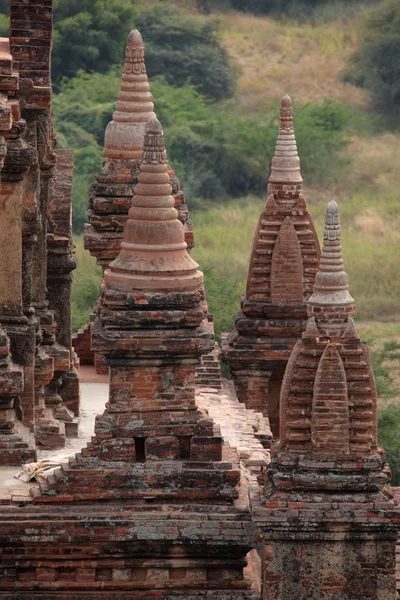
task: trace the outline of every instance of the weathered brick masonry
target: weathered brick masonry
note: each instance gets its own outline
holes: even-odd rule
[[[134,29],[129,35],[127,41],[125,62],[118,99],[112,121],[108,125],[105,132],[104,154],[105,159],[101,170],[98,174],[92,188],[89,205],[89,223],[85,225],[84,237],[85,247],[96,259],[98,264],[104,269],[118,256],[124,228],[131,205],[138,173],[138,166],[142,155],[144,130],[147,120],[154,115],[154,106],[145,67],[143,42],[140,33]],[[169,167],[173,195],[179,218],[185,229],[185,240],[189,248],[194,247],[194,239],[188,209],[180,183],[173,170]],[[94,359],[98,373],[107,373],[108,369],[99,355],[95,352]],[[76,349],[79,356],[81,346],[78,342]],[[84,350],[84,360],[87,361],[88,353]]]
[[[288,96],[284,96],[281,103],[280,118],[280,128],[269,183],[266,207],[259,220],[255,234],[250,262],[246,293],[241,299],[241,310],[234,315],[235,330],[228,336],[224,335],[223,356],[229,365],[238,397],[249,408],[261,411],[269,418],[273,435],[277,436],[279,429],[279,396],[284,371],[291,352],[305,325],[306,315],[306,303],[312,292],[320,252],[318,240],[311,216],[307,210],[293,125],[292,102]]]
[[[187,251],[193,241],[182,191],[167,161],[161,125],[154,115],[140,34],[134,29],[128,37],[125,66],[116,110],[106,132],[104,164],[92,189],[85,243],[105,271],[92,324],[93,346],[101,368],[109,369],[109,398],[103,413],[97,416],[93,438],[75,458],[26,495],[0,490],[0,597],[4,600],[109,600],[135,598],[145,600],[395,600],[395,549],[400,513],[393,497],[385,454],[377,444],[377,396],[368,348],[360,341],[353,318],[355,310],[341,256],[338,207],[333,201],[328,205],[321,262],[317,237],[305,203],[289,98],[282,98],[280,131],[272,167],[267,204],[256,231],[246,292],[235,320],[236,330],[224,346],[241,406],[225,382],[223,394],[204,388],[195,400],[195,384],[217,388],[221,385],[212,323],[205,296],[202,273]],[[54,150],[51,111],[50,57],[52,40],[52,0],[11,0],[11,38],[0,40],[0,248],[7,249],[7,260],[0,260],[0,467],[36,459],[36,447],[52,448],[64,445],[66,436],[76,433],[80,393],[71,338],[71,273],[76,265],[71,235],[72,152]],[[77,339],[83,362],[92,360],[87,328]],[[267,475],[271,433],[262,411],[278,436]],[[259,550],[263,583],[258,582]]]
[[[304,600],[308,598],[322,598],[326,600],[394,600],[396,596],[395,548],[400,512],[389,487],[390,473],[384,452],[377,446],[377,396],[368,347],[360,341],[353,318],[355,310],[341,256],[338,205],[332,200],[327,207],[323,250],[313,293],[308,303],[308,320],[306,330],[296,345],[286,369],[281,398],[280,440],[273,448],[269,475],[271,483],[265,486],[266,499],[263,506],[253,506],[253,518],[263,533],[264,546],[263,559],[264,600]]]
[[[138,173],[138,166],[142,156],[144,132],[147,120],[154,115],[154,106],[145,66],[143,42],[140,33],[134,29],[129,35],[127,41],[125,62],[118,99],[112,121],[108,124],[105,134],[104,153],[105,159],[101,170],[98,174],[92,188],[89,207],[89,223],[85,227],[85,247],[96,259],[98,264],[104,269],[118,256],[124,228],[131,205]],[[181,221],[185,228],[185,239],[189,247],[193,247],[193,235],[183,191],[173,170],[169,167],[174,200]]]
[[[4,39],[0,43],[1,64],[0,85],[2,118],[0,125],[3,135],[2,160],[6,154],[1,174],[1,246],[8,249],[9,260],[3,262],[0,289],[0,321],[10,339],[11,360],[22,368],[23,386],[13,400],[15,418],[21,422],[15,424],[32,449],[30,456],[35,457],[35,443],[41,447],[59,447],[65,444],[65,418],[73,420],[78,411],[79,395],[77,374],[73,367],[71,357],[70,303],[71,271],[76,265],[72,258],[70,194],[65,194],[65,186],[59,190],[61,168],[57,163],[52,130],[50,60],[52,41],[52,3],[46,0],[25,2],[13,0],[11,4],[10,23],[10,38]],[[4,456],[0,455],[0,463],[19,462],[17,441],[10,436],[7,442],[3,439]],[[65,311],[60,309],[60,300],[65,301]],[[26,457],[26,451],[22,450],[21,459]],[[69,178],[72,183],[72,162]],[[46,285],[51,292],[47,296]],[[72,435],[76,427],[69,430]]]
[[[1,585],[7,599],[18,593],[20,598],[49,598],[141,598],[171,600],[177,598],[242,599],[254,597],[243,574],[247,552],[257,544],[257,535],[249,513],[245,491],[239,500],[240,469],[236,452],[224,446],[219,430],[208,416],[196,407],[194,393],[195,367],[201,355],[213,348],[214,338],[204,323],[207,313],[202,274],[187,253],[183,226],[177,218],[160,124],[154,116],[148,121],[138,179],[119,255],[105,271],[100,300],[92,330],[94,350],[103,354],[110,369],[110,398],[103,415],[97,417],[94,438],[68,466],[61,469],[33,496],[33,506],[17,508],[9,503],[0,510],[0,541],[4,560],[9,567]]]

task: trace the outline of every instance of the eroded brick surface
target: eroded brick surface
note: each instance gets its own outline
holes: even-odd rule
[[[3,549],[3,556],[23,555],[25,560],[12,563],[2,582],[3,590],[29,594],[38,584],[45,600],[52,594],[99,598],[129,592],[139,598],[214,598],[229,600],[251,598],[253,593],[244,574],[247,553],[257,545],[257,533],[248,509],[248,489],[256,484],[255,475],[247,468],[247,480],[240,486],[241,464],[234,446],[225,445],[219,428],[195,400],[195,369],[201,355],[211,352],[216,341],[208,324],[202,274],[187,252],[183,227],[178,219],[172,195],[161,125],[154,117],[147,125],[142,162],[120,253],[105,272],[92,332],[93,349],[104,357],[110,369],[109,400],[103,414],[96,417],[94,437],[68,465],[58,470],[32,492],[32,498],[20,512],[23,523],[13,514]],[[7,521],[7,510],[14,507],[5,505],[0,523]],[[44,549],[43,543],[52,545],[51,557]]]
[[[25,440],[29,440],[31,458],[35,455],[34,445],[51,448],[63,446],[65,442],[65,416],[69,422],[79,411],[78,377],[73,365],[70,324],[71,272],[75,266],[71,237],[72,152],[68,151],[55,152],[52,125],[50,59],[52,40],[52,2],[24,2],[12,0],[10,10],[10,37],[2,39],[0,46],[0,147],[1,173],[0,244],[9,257],[4,261],[0,276],[0,321],[10,340],[11,361],[21,369],[23,384],[14,401],[16,427]],[[6,451],[0,462],[23,462],[25,452],[23,444],[18,458],[17,446],[12,456]]]
[[[241,310],[234,315],[235,330],[223,339],[223,357],[228,362],[239,399],[249,408],[260,411],[269,418],[273,434],[278,437],[279,425],[279,397],[284,370],[294,345],[304,329],[306,316],[306,303],[312,292],[319,255],[319,244],[311,216],[307,211],[293,126],[292,105],[289,96],[284,96],[281,105],[280,128],[269,181],[268,196],[265,210],[260,217],[255,234],[249,268],[246,293],[241,299]]]
[[[322,597],[329,600],[396,599],[395,545],[400,514],[397,503],[389,486],[390,473],[385,454],[377,444],[377,413],[376,390],[368,348],[360,342],[353,319],[355,310],[341,256],[338,205],[332,200],[328,205],[325,221],[324,244],[313,293],[308,302],[308,320],[306,329],[291,355],[284,378],[281,401],[280,441],[273,446],[270,467],[265,487],[266,501],[253,507],[253,518],[262,530],[265,543],[263,556],[264,600],[295,600]]]

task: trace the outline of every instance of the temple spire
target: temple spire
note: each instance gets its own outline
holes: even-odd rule
[[[202,284],[203,278],[196,262],[189,256],[184,238],[184,228],[181,222],[177,219],[178,213],[174,207],[174,203],[165,148],[162,126],[154,115],[149,120],[146,126],[142,159],[139,169],[138,182],[135,187],[132,207],[129,212],[129,218],[126,224],[120,253],[105,273],[105,281],[108,286],[121,290],[138,289],[165,290],[177,290],[192,289]]]
[[[280,116],[280,127],[275,150],[275,154],[272,160],[271,167],[271,174],[269,180],[270,185],[269,193],[273,193],[274,184],[298,184],[303,182],[300,171],[300,161],[297,149],[293,123],[292,100],[288,95],[284,95],[281,101]]]
[[[309,306],[313,307],[322,306],[341,307],[345,308],[354,306],[354,300],[349,292],[349,288],[347,274],[344,270],[342,255],[340,236],[339,206],[333,199],[328,204],[325,217],[324,241],[318,270],[315,281],[314,290],[309,302]]]
[[[108,124],[105,134],[105,142],[104,153],[106,158],[118,158],[140,160],[143,146],[143,126],[153,114],[154,106],[145,67],[143,41],[140,33],[136,29],[131,31],[127,39],[126,55],[118,99],[112,121]]]

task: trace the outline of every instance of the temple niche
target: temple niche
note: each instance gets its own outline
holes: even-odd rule
[[[195,242],[182,187],[168,161],[162,124],[157,119],[146,73],[142,37],[136,29],[128,34],[124,69],[115,112],[105,132],[104,163],[91,189],[84,245],[103,269],[103,278],[90,324],[71,338],[71,282],[76,263],[71,232],[73,151],[56,149],[52,125],[50,65],[53,0],[11,0],[10,38],[0,40],[0,250],[0,425],[0,597],[5,600],[347,600],[396,600],[396,551],[400,514],[384,451],[378,446],[377,395],[369,350],[357,333],[354,302],[342,260],[339,209],[334,200],[327,205],[322,253],[305,198],[293,125],[291,98],[282,97],[279,134],[272,163],[266,205],[256,228],[246,290],[231,334],[223,339],[223,355],[230,367],[234,384],[221,378],[219,354],[202,271],[189,252]],[[24,483],[11,479],[23,463],[31,463],[69,444],[75,438],[69,457],[40,480]]]

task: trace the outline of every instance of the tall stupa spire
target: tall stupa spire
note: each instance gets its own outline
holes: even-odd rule
[[[184,238],[184,227],[177,218],[178,212],[174,207],[175,202],[171,194],[172,190],[164,142],[162,126],[154,115],[147,123],[144,140],[143,156],[139,169],[138,182],[135,187],[132,205],[126,225],[119,255],[105,272],[105,283],[114,289],[127,290],[133,289],[172,290],[192,289],[202,284],[203,276],[194,260],[189,256]]]
[[[354,300],[350,294],[348,280],[344,267],[342,256],[339,211],[338,205],[333,199],[328,203],[325,218],[325,225],[323,246],[318,271],[316,275],[313,293],[309,300],[309,315],[314,314],[318,315],[318,320],[322,320],[325,318],[333,318],[319,309],[326,307],[334,308],[344,310],[344,317],[351,317],[355,312]]]
[[[105,134],[105,142],[104,153],[106,158],[118,158],[136,160],[140,160],[143,146],[144,125],[153,114],[154,106],[145,67],[143,41],[140,33],[136,29],[131,31],[127,38],[126,55],[118,99],[112,121],[108,124]]]
[[[273,190],[274,184],[298,184],[303,182],[300,171],[300,161],[297,149],[293,123],[292,100],[288,95],[284,95],[281,101],[280,116],[280,127],[275,150],[275,154],[272,160],[271,167],[271,174],[269,179],[270,187],[270,194]]]

